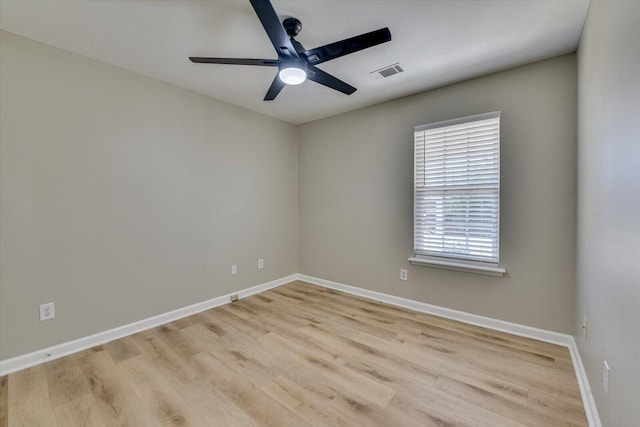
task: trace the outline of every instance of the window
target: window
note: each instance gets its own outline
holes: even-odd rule
[[[415,127],[414,139],[414,257],[409,260],[418,263],[455,266],[504,274],[504,269],[498,268],[499,258],[500,157],[500,111]]]

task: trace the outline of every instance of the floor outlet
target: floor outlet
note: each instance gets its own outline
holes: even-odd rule
[[[235,264],[231,266],[231,274],[233,275],[237,274],[237,264],[236,266]]]
[[[54,318],[55,318],[55,307],[53,302],[49,303],[48,303],[40,305],[40,321],[50,320]]]
[[[264,259],[259,259],[258,262],[258,269],[263,269],[264,267]]]
[[[605,390],[605,393],[608,394],[609,388],[609,380],[610,368],[606,360],[605,359],[603,366],[603,386]]]
[[[400,269],[400,279],[406,281],[408,276],[408,272],[407,269]]]

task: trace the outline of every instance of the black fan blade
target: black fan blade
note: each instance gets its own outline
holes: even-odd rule
[[[336,58],[387,42],[391,40],[391,34],[388,28],[383,28],[378,30],[363,34],[303,52],[302,54],[306,57],[310,64],[316,65]]]
[[[200,57],[189,57],[190,60],[195,63],[225,64],[238,65],[270,66],[278,66],[279,62],[278,60],[266,59],[256,59],[234,58],[222,58]]]
[[[298,58],[298,55],[290,40],[269,0],[250,0],[252,7],[253,7],[267,34],[279,56]]]
[[[277,95],[278,95],[285,85],[285,84],[279,77],[277,73],[267,93],[264,98],[264,101],[270,101],[275,99]]]
[[[307,74],[308,79],[320,84],[336,90],[349,95],[356,91],[356,88],[319,69],[313,66],[309,66]]]

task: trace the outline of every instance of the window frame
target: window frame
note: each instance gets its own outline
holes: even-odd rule
[[[409,260],[412,264],[470,272],[500,276],[506,274],[506,269],[500,266],[500,226],[501,156],[501,111],[496,111],[422,125],[414,127],[414,142],[413,165],[414,174],[413,181],[414,190],[413,205],[413,255]],[[498,157],[497,172],[498,176],[497,195],[497,225],[495,242],[496,246],[496,262],[472,260],[458,257],[451,253],[441,255],[435,254],[417,254],[416,249],[416,231],[418,230],[416,222],[416,200],[418,188],[416,184],[416,136],[418,132],[481,121],[498,118]]]

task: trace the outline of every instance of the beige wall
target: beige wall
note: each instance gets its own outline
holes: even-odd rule
[[[576,159],[576,55],[567,55],[307,124],[300,127],[299,162],[299,271],[305,274],[477,314],[561,332],[574,332]],[[413,126],[496,110],[502,110],[501,262],[508,268],[509,277],[501,278],[409,265],[407,259],[412,253],[413,243],[412,232]],[[399,281],[399,268],[408,268],[408,281]]]
[[[640,426],[640,333],[637,329],[640,325],[640,130],[640,2],[592,1],[578,52],[579,111],[578,120],[578,230],[576,338],[603,425],[608,426]],[[602,383],[604,359],[610,364],[609,395],[605,393]],[[585,316],[588,321],[588,337],[584,339],[579,329]]]
[[[0,41],[0,123],[1,187],[0,360],[122,325],[297,272],[297,212],[296,189],[297,163],[297,130],[294,126],[181,89],[3,32]],[[38,322],[38,305],[52,300],[56,305],[56,319]],[[257,271],[257,258],[265,258],[265,269]],[[238,275],[230,276],[230,264],[238,263]]]

